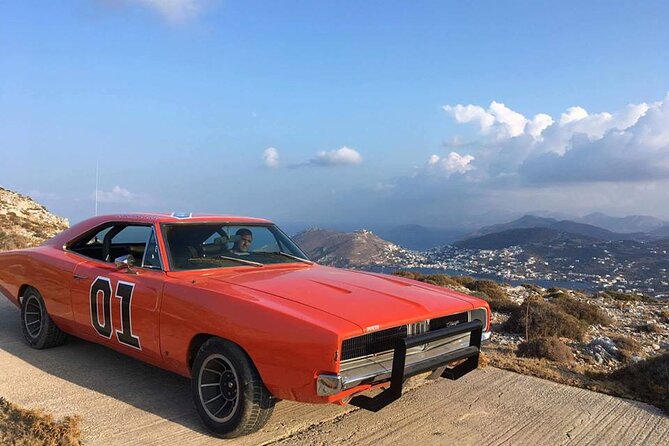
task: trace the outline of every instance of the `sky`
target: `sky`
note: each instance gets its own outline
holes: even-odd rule
[[[51,2],[26,0],[0,2],[0,186],[31,196],[72,223],[94,215],[97,177],[98,212],[161,211],[209,212],[266,217],[278,222],[365,226],[413,223],[445,227],[467,227],[502,221],[529,212],[549,212],[578,216],[597,211],[619,216],[641,213],[669,219],[669,3],[662,1],[594,1],[590,2],[484,1],[381,1],[78,0]]]

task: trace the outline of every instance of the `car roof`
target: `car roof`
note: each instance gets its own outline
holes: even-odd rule
[[[152,224],[160,223],[186,223],[209,222],[232,223],[261,224],[272,224],[272,221],[265,219],[251,217],[215,214],[181,213],[124,213],[122,214],[112,214],[93,217],[82,221],[76,224],[47,241],[44,245],[50,245],[61,246],[98,226],[108,223]]]

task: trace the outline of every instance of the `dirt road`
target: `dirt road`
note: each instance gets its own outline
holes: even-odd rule
[[[84,442],[94,445],[140,444],[145,445],[176,445],[339,444],[433,444],[437,445],[550,444],[632,444],[669,445],[669,418],[650,406],[492,368],[478,370],[455,382],[444,380],[429,382],[406,393],[401,400],[376,414],[333,406],[318,406],[283,402],[279,403],[269,424],[260,432],[234,441],[224,441],[208,436],[203,430],[192,405],[188,380],[138,362],[108,349],[76,339],[61,347],[42,351],[31,350],[23,341],[19,323],[19,311],[0,295],[0,396],[28,407],[45,409],[59,416],[77,413],[84,418]]]

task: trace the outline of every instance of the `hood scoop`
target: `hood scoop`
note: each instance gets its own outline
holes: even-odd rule
[[[333,284],[311,279],[310,281],[317,284],[339,292],[345,294],[351,294],[352,292],[350,289],[344,288]]]

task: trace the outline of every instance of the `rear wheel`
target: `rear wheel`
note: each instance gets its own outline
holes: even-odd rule
[[[192,393],[196,408],[204,424],[215,434],[224,438],[233,438],[255,432],[265,425],[273,410],[274,400],[262,381],[253,363],[243,350],[233,343],[217,338],[212,338],[203,344],[194,361],[192,373]]]
[[[65,342],[67,335],[58,328],[51,319],[47,312],[43,298],[37,290],[33,288],[28,288],[25,292],[23,296],[21,307],[22,330],[25,337],[30,346],[36,349],[44,349],[60,345]]]

